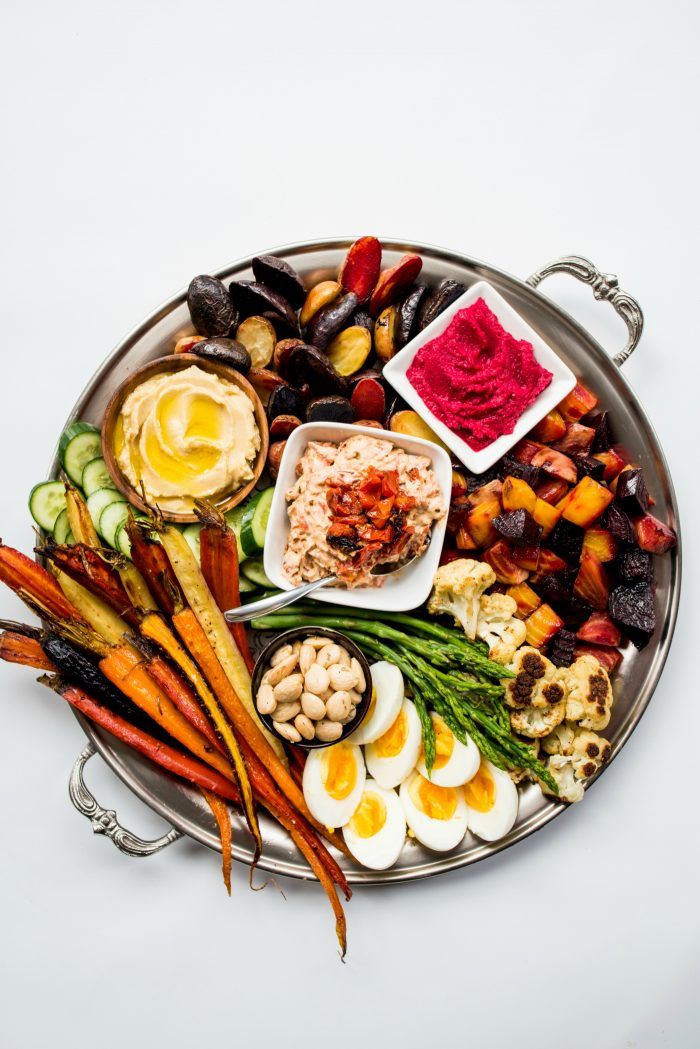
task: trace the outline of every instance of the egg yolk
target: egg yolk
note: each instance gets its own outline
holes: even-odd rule
[[[344,800],[354,788],[357,781],[357,767],[353,751],[349,747],[339,743],[325,752],[322,758],[322,779],[323,785],[328,795],[335,800]]]
[[[397,718],[384,734],[377,739],[373,745],[378,756],[382,758],[389,758],[397,756],[406,744],[409,729],[408,718],[404,710],[401,710]]]
[[[454,815],[458,802],[458,797],[456,789],[451,787],[440,787],[421,776],[417,775],[409,788],[411,797],[416,807],[431,819],[445,821],[450,820]]]
[[[442,719],[435,717],[432,719],[435,732],[435,759],[433,765],[434,770],[442,769],[448,762],[452,754],[454,747],[454,736]],[[424,749],[422,753],[423,760],[425,760]]]
[[[382,797],[371,791],[364,791],[359,806],[349,822],[350,829],[356,836],[364,839],[372,837],[378,833],[384,826],[386,822],[386,806]]]
[[[377,703],[377,692],[376,688],[373,688],[372,691],[369,705],[366,717],[366,724],[370,721],[373,716],[376,709]]]
[[[494,806],[496,798],[496,787],[493,777],[484,761],[482,759],[478,772],[464,787],[465,799],[470,808],[482,813],[490,811]]]

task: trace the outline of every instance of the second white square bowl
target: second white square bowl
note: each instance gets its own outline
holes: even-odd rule
[[[424,420],[472,473],[479,474],[488,469],[524,436],[573,389],[576,383],[575,375],[544,340],[509,304],[493,286],[483,280],[474,284],[421,332],[385,365],[383,372],[384,377],[402,397]],[[407,372],[416,354],[424,345],[443,333],[458,312],[476,302],[479,298],[483,299],[505,330],[516,338],[531,343],[536,361],[553,374],[551,383],[520,416],[512,432],[502,435],[482,450],[475,451],[457,434],[435,416],[409,381]]]
[[[289,590],[293,587],[281,569],[290,528],[285,495],[296,481],[296,467],[310,441],[325,441],[340,443],[351,436],[363,435],[386,440],[409,453],[428,457],[448,509],[451,494],[452,472],[449,456],[443,449],[428,441],[370,427],[332,423],[307,423],[294,430],[288,439],[282,458],[270,512],[264,547],[264,568],[269,579],[282,590]],[[381,586],[346,589],[339,587],[325,587],[313,594],[313,599],[329,603],[386,611],[407,611],[423,603],[429,595],[443,545],[447,516],[433,526],[430,545],[421,557],[404,568],[386,576]]]

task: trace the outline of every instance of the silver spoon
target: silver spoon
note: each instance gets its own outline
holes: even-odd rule
[[[336,575],[332,574],[318,580],[302,584],[288,591],[284,591],[249,603],[225,612],[223,617],[230,623],[242,623],[279,610],[303,598],[325,586],[333,585],[339,581]],[[430,542],[429,534],[426,543],[421,552],[408,560],[378,565],[370,571],[372,575],[389,575],[407,567],[424,554]]]

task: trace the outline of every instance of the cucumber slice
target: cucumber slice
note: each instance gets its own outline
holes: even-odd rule
[[[123,503],[127,502],[122,494],[115,490],[110,488],[101,488],[91,494],[87,499],[87,506],[91,516],[94,526],[100,534],[100,523],[101,515],[108,505],[116,502]]]
[[[90,432],[97,433],[99,432],[98,428],[87,422],[77,421],[70,424],[61,435],[58,445],[58,457],[62,465],[64,465],[64,458],[67,447],[71,440],[80,433]]]
[[[128,503],[124,501],[120,502],[112,502],[107,505],[100,514],[98,530],[105,540],[108,545],[117,550],[116,541],[117,531],[126,521],[129,511]]]
[[[116,531],[114,546],[120,553],[129,558],[131,557],[131,543],[126,530],[126,521],[124,520],[118,527]]]
[[[237,548],[239,563],[243,561],[248,556],[243,547],[241,539],[241,524],[247,501],[225,514],[225,520],[236,536],[237,542]]]
[[[60,545],[64,545],[70,532],[70,525],[68,519],[67,507],[61,511],[55,521],[53,527],[53,536],[56,543]]]
[[[200,563],[200,534],[202,526],[197,522],[186,527],[183,531],[183,536],[193,552],[198,563]]]
[[[101,488],[114,489],[115,486],[107,468],[106,462],[100,454],[95,458],[90,460],[85,466],[82,471],[81,486],[86,497]]]
[[[257,555],[263,550],[270,509],[274,492],[273,486],[255,494],[247,503],[241,519],[240,542],[244,552],[248,555]]]
[[[74,484],[81,486],[84,467],[92,460],[101,456],[101,436],[99,431],[87,430],[74,435],[66,446],[62,462],[64,469]]]
[[[52,532],[55,523],[62,511],[66,508],[64,483],[58,481],[48,481],[35,485],[30,492],[29,501],[30,512],[37,525],[46,532]]]
[[[249,593],[254,591],[258,589],[258,588],[251,580],[247,578],[242,574],[239,575],[239,593]]]
[[[246,560],[240,570],[245,577],[257,586],[271,589],[275,589],[274,585],[267,576],[264,570],[262,558],[252,558]]]

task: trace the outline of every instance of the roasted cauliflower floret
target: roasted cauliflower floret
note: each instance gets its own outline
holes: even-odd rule
[[[526,768],[517,768],[513,769],[509,769],[508,773],[510,777],[515,784],[530,782],[539,782],[537,777],[533,770]],[[531,752],[534,758],[538,758],[540,751],[541,743],[541,739],[533,739],[529,740],[521,740],[521,742],[526,744]]]
[[[557,704],[566,698],[567,688],[560,670],[535,648],[528,646],[524,646],[518,650],[508,668],[515,674],[514,678],[504,680],[505,692],[505,701],[508,706],[517,710],[529,707],[544,708]]]
[[[559,797],[563,800],[571,802],[579,801],[583,796],[583,786],[581,781],[593,776],[602,765],[610,759],[611,746],[608,741],[590,730],[582,728],[569,722],[565,722],[556,728],[554,732],[542,741],[542,746],[545,752],[550,755],[547,767],[560,788]],[[545,793],[551,793],[544,784],[540,784]]]
[[[515,732],[529,738],[541,738],[547,736],[564,720],[566,712],[566,701],[562,698],[560,701],[548,706],[537,706],[531,705],[512,711],[510,715],[511,726]]]
[[[513,598],[504,594],[486,594],[481,596],[476,631],[476,636],[488,643],[490,659],[505,665],[513,659],[516,651],[524,642],[526,635],[525,622],[515,617],[517,604]]]
[[[580,723],[582,728],[596,731],[605,729],[609,723],[613,698],[612,690],[608,674],[593,655],[581,655],[569,668],[562,671],[567,688],[567,720]]]
[[[433,589],[428,605],[428,611],[433,614],[445,613],[451,615],[470,640],[475,640],[480,604],[480,599],[485,590],[497,580],[492,568],[485,563],[469,559],[457,559],[439,568],[433,580]]]

